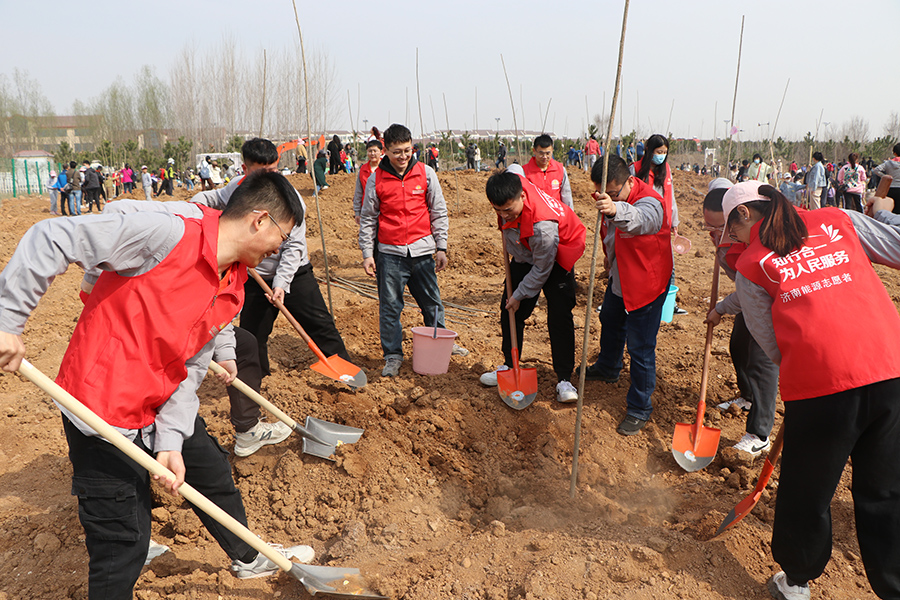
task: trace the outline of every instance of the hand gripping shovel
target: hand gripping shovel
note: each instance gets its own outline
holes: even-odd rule
[[[736,505],[724,519],[713,537],[717,536],[743,519],[755,507],[771,476],[783,446],[784,423],[782,423],[770,450],[766,457],[764,464],[753,492]]]
[[[529,406],[536,397],[538,386],[536,368],[519,368],[519,355],[514,310],[508,309],[510,325],[512,366],[511,370],[497,372],[498,389],[502,400],[513,409],[521,410]],[[506,286],[507,298],[512,298],[512,291],[511,277],[506,239],[501,230],[501,236],[503,243],[503,253],[506,277]]]
[[[713,459],[717,451],[720,435],[720,429],[703,426],[706,407],[706,398],[713,331],[713,323],[708,323],[707,332],[701,379],[700,396],[694,425],[677,423],[674,430],[672,452],[677,463],[688,472],[693,472],[706,467]],[[717,257],[714,262],[714,267],[709,311],[715,308],[718,297],[719,263]]]
[[[230,385],[246,395],[281,421],[290,427],[303,438],[303,452],[309,454],[330,460],[334,460],[333,455],[337,446],[354,443],[359,440],[365,430],[308,417],[304,426],[299,424],[269,401],[238,378],[235,378]],[[217,374],[226,374],[225,369],[215,362],[211,362],[208,369]]]
[[[348,568],[302,565],[293,562],[269,546],[247,528],[208,499],[187,483],[183,483],[178,490],[188,501],[224,526],[283,570],[298,579],[313,597],[319,592],[333,595],[374,598],[385,598],[368,589],[362,580],[358,569]],[[18,372],[41,389],[130,458],[154,475],[171,480],[175,478],[174,474],[128,440],[120,433],[27,361],[23,360]]]
[[[367,378],[364,372],[358,367],[336,355],[327,358],[302,327],[280,301],[272,300],[275,305],[292,325],[314,354],[318,357],[319,361],[311,365],[311,369],[328,377],[346,384],[354,390],[366,386]],[[273,292],[253,268],[249,268],[249,273],[269,297],[273,298]]]

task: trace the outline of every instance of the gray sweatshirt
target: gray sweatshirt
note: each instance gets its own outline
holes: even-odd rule
[[[844,210],[852,222],[856,233],[867,256],[872,262],[900,269],[900,216],[886,211],[879,211],[874,219],[852,210]],[[735,283],[745,321],[751,334],[774,363],[781,364],[781,353],[776,340],[771,316],[772,298],[765,289],[738,273]]]
[[[23,236],[15,253],[0,275],[0,331],[20,335],[28,318],[54,278],[74,263],[86,270],[86,280],[95,282],[101,271],[113,271],[124,277],[142,275],[163,261],[184,235],[184,221],[173,213],[154,210],[172,204],[180,204],[188,212],[191,208],[199,217],[200,210],[185,203],[151,203],[132,201],[127,203],[153,209],[130,214],[125,200],[107,204],[108,212],[98,215],[87,215],[74,219],[49,219],[36,224]],[[155,422],[141,431],[148,447],[154,451],[181,451],[183,440],[193,435],[193,426],[199,405],[196,391],[205,375],[216,343],[214,338],[185,363],[189,373],[169,399],[158,408]],[[61,406],[63,413],[87,436],[98,434]],[[133,441],[139,431],[116,428]],[[220,335],[233,337],[233,330],[228,326]]]
[[[306,233],[306,218],[305,215],[303,221],[293,227],[290,233],[290,238],[280,246],[278,253],[264,259],[255,269],[264,279],[273,279],[272,288],[282,288],[286,293],[290,293],[290,288],[294,275],[299,268],[309,263]],[[230,181],[227,186],[201,192],[190,198],[192,202],[220,210],[224,210],[231,197],[244,177],[243,175]],[[306,215],[307,208],[299,192],[297,194]]]
[[[884,176],[886,175],[892,177],[891,188],[896,188],[900,187],[900,157],[895,157],[885,161],[880,165],[872,169],[871,175]]]
[[[378,242],[378,250],[390,255],[417,257],[432,254],[437,250],[447,250],[449,219],[445,201],[439,181],[435,172],[430,166],[423,165],[426,173],[427,189],[425,200],[430,216],[432,233],[408,245],[389,245]],[[362,209],[360,214],[359,245],[364,259],[373,257],[377,235],[381,201],[376,194],[376,177],[374,171],[367,181]],[[387,157],[381,162],[387,161]]]

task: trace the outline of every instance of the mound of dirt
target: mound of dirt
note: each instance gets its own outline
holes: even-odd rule
[[[626,406],[627,366],[618,384],[586,383],[578,485],[573,498],[569,493],[576,408],[555,402],[544,301],[526,325],[523,363],[539,372],[539,398],[527,410],[516,412],[502,404],[495,389],[481,387],[477,376],[500,363],[499,301],[504,279],[495,217],[483,193],[488,174],[464,171],[438,173],[451,215],[450,267],[438,275],[449,321],[470,356],[453,358],[447,375],[421,377],[410,370],[411,335],[403,341],[407,358],[397,378],[382,379],[376,300],[361,265],[351,204],[355,180],[353,175],[334,175],[316,202],[307,176],[289,177],[309,203],[309,246],[317,275],[325,276],[318,212],[325,230],[335,319],[355,363],[367,371],[370,383],[356,393],[308,369],[315,357],[284,320],[278,320],[269,344],[274,373],[264,381],[263,394],[295,419],[309,415],[366,429],[359,443],[341,447],[334,463],[303,454],[297,436],[243,459],[232,457],[235,479],[244,496],[251,529],[267,541],[313,545],[317,563],[359,567],[373,588],[394,599],[547,599],[566,600],[690,598],[695,600],[769,598],[764,582],[777,568],[769,553],[775,482],[742,523],[719,538],[711,538],[721,520],[752,488],[763,460],[741,465],[723,452],[744,434],[744,416],[716,411],[714,404],[737,394],[728,350],[730,322],[715,329],[706,424],[723,429],[718,457],[704,470],[688,475],[677,466],[671,454],[672,431],[677,422],[692,422],[698,396],[714,250],[702,227],[701,204],[708,177],[675,172],[682,233],[694,242],[691,252],[674,257],[678,304],[690,313],[660,328],[658,351],[658,379],[652,420],[640,435],[625,439],[614,432]],[[45,395],[15,375],[0,376],[0,548],[0,599],[87,598],[87,561],[59,413]],[[286,575],[241,582],[230,574],[226,557],[184,503],[157,493],[152,537],[172,549],[145,569],[136,587],[137,599],[307,598],[301,583]],[[24,337],[31,362],[53,377],[82,308],[77,294],[82,272],[76,266],[57,278],[27,324]],[[835,553],[823,577],[813,584],[816,597],[839,600],[871,597],[855,537],[848,468],[833,503]],[[4,201],[0,210],[0,264],[5,264],[26,228],[50,215],[47,199],[27,197]],[[584,171],[569,171],[578,213],[588,228],[588,253],[576,266],[579,295],[575,315],[577,340],[582,340],[595,213],[589,194],[593,188]],[[200,389],[202,415],[226,449],[234,443],[224,386],[209,378]],[[900,282],[895,272],[879,270],[893,297],[900,298]],[[599,324],[592,313],[590,361],[599,349]],[[422,323],[414,304],[402,316],[406,330]],[[605,285],[601,261],[594,301],[596,307]],[[720,296],[734,288],[724,277]],[[174,200],[191,196],[179,188]]]

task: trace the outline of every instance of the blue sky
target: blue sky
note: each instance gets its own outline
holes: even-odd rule
[[[411,126],[418,131],[415,61],[418,46],[422,110],[427,131],[434,126],[429,98],[433,101],[439,127],[444,127],[443,94],[447,100],[451,128],[473,128],[477,114],[479,128],[512,127],[512,114],[499,54],[505,58],[520,127],[537,129],[549,102],[547,129],[574,137],[585,126],[587,97],[591,118],[611,105],[623,1],[411,2],[314,2],[297,1],[307,49],[322,49],[336,65],[339,111],[328,124],[333,128],[349,128],[345,97],[350,89],[354,113],[360,88],[361,118],[383,127],[406,118],[407,93]],[[701,137],[723,136],[724,120],[730,118],[741,17],[746,14],[742,63],[735,118],[745,139],[763,138],[774,122],[787,80],[790,84],[776,135],[797,139],[815,128],[820,111],[834,132],[854,115],[868,120],[871,134],[880,135],[900,92],[894,61],[900,5],[896,0],[793,2],[763,0],[754,2],[634,0],[630,8],[624,60],[621,122],[626,132],[636,128],[643,136],[665,129],[672,109],[671,130],[679,137]],[[39,81],[58,114],[69,114],[74,99],[87,100],[120,76],[129,82],[142,64],[152,64],[163,77],[185,44],[212,49],[227,34],[235,36],[245,53],[290,47],[298,41],[291,0],[143,2],[96,0],[82,5],[49,0],[39,3],[2,0],[5,30],[0,42],[3,74],[22,68]]]

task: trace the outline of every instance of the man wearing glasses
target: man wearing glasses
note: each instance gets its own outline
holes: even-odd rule
[[[570,183],[564,166],[559,162],[553,159],[553,140],[549,135],[541,134],[534,140],[531,160],[523,166],[525,177],[541,190],[553,198],[574,209]]]

